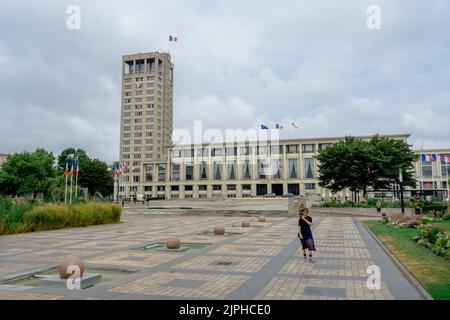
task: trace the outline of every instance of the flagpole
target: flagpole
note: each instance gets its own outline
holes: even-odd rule
[[[73,161],[73,157],[72,160],[71,172],[70,187],[70,196],[69,200],[70,199],[69,203],[71,206],[72,202],[72,198],[73,182],[73,165],[74,167]]]
[[[68,174],[68,165],[66,161],[66,165],[65,180],[65,203],[67,203],[67,190]]]
[[[78,160],[78,156],[76,160],[77,165],[76,170],[76,179],[75,194],[75,201],[77,198],[77,188],[78,172],[78,165],[79,167]]]

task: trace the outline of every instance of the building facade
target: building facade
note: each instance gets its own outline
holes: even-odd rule
[[[131,188],[131,192],[138,193],[140,189],[143,164],[160,161],[166,162],[167,151],[165,146],[171,145],[171,137],[173,129],[173,65],[171,61],[171,57],[168,53],[150,52],[122,56],[122,92],[120,138],[120,162],[129,164],[130,174],[122,177],[127,187]],[[125,193],[125,186],[121,187],[120,192]]]
[[[345,137],[332,137],[330,138],[290,139],[279,140],[275,143],[247,142],[237,142],[232,144],[222,143],[203,145],[181,145],[168,148],[166,161],[142,163],[142,172],[139,185],[124,184],[120,196],[126,198],[132,196],[134,190],[138,194],[151,196],[153,198],[178,199],[191,198],[240,198],[262,196],[272,192],[279,197],[284,194],[303,195],[317,201],[333,196],[330,191],[318,185],[318,165],[316,157],[320,151]],[[407,141],[409,134],[385,136],[391,138]],[[343,191],[337,195],[343,198],[352,196],[349,191]],[[360,139],[370,139],[372,136],[361,136]]]
[[[418,182],[416,190],[420,191],[422,194],[439,198],[448,198],[450,195],[449,176],[450,178],[450,165],[449,161],[450,157],[450,149],[429,149],[425,150],[421,150],[415,151],[419,158],[415,164],[416,178]]]

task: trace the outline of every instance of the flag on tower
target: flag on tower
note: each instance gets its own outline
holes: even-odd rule
[[[291,124],[293,128],[298,129],[298,126],[294,123],[292,122]]]
[[[77,157],[76,164],[76,177],[80,176],[79,175],[79,162]]]
[[[283,128],[283,126],[277,123],[276,125],[276,129],[278,129],[282,130]]]
[[[261,129],[266,130],[270,129],[265,125],[261,124]]]
[[[65,174],[66,178],[68,175],[68,161],[66,161]]]

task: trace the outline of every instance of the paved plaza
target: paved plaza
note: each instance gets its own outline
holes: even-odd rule
[[[417,289],[407,280],[385,252],[366,230],[358,219],[349,217],[315,217],[314,233],[317,251],[314,263],[304,261],[296,234],[297,218],[268,216],[266,222],[259,222],[257,217],[249,218],[251,225],[248,229],[240,226],[241,217],[156,215],[124,214],[120,224],[98,226],[5,236],[0,237],[0,285],[0,299],[263,299],[333,299],[423,299]],[[84,290],[74,290],[17,284],[4,284],[11,279],[56,267],[67,255],[79,255],[85,262],[87,269],[125,271],[119,276],[109,279],[105,274],[103,282]],[[195,248],[173,252],[141,249],[152,244],[164,242],[170,235],[178,235],[184,244],[196,244]],[[367,289],[366,282],[368,278],[367,269],[371,264],[381,267],[381,289]],[[214,225],[225,225],[228,234],[220,236],[212,233]]]

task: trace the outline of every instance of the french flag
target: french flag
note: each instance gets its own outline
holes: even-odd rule
[[[68,163],[66,160],[65,174],[66,178],[68,175]]]
[[[72,159],[72,163],[70,173],[71,177],[73,177],[74,171],[74,162]]]
[[[447,156],[442,156],[441,154],[440,159],[440,161],[447,164],[450,162],[450,158]]]
[[[79,175],[79,163],[77,158],[76,165],[76,177],[80,176]]]

